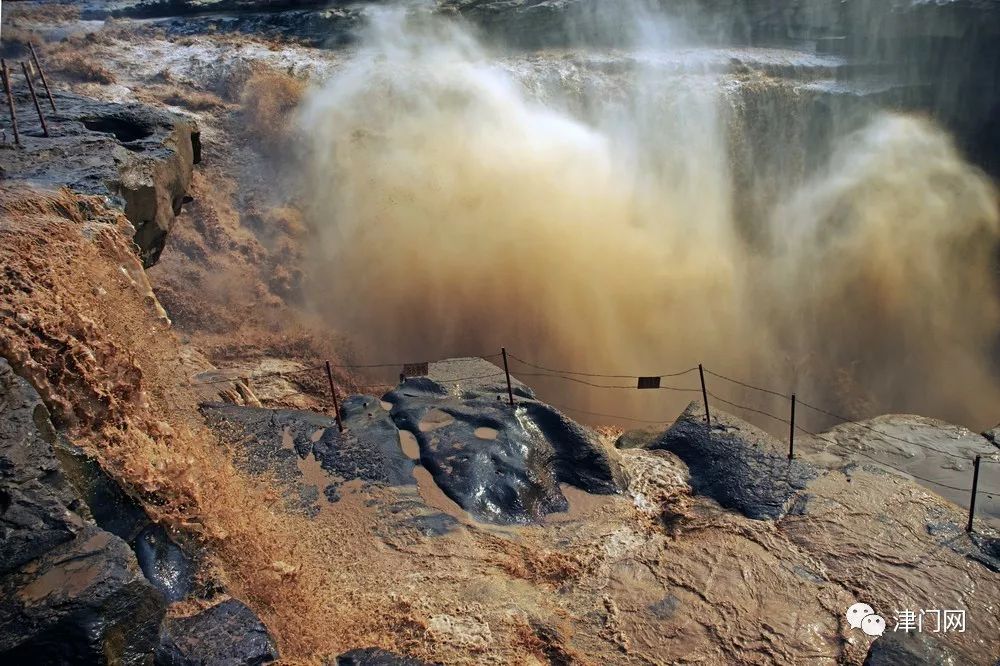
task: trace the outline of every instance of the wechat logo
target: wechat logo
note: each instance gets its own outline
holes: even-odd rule
[[[886,624],[885,619],[875,613],[871,606],[863,603],[855,603],[847,609],[846,618],[850,627],[856,629],[860,628],[864,633],[870,636],[876,637],[880,636],[884,633]]]

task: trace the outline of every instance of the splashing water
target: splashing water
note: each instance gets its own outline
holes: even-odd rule
[[[880,114],[862,129],[840,139],[822,169],[785,173],[784,199],[761,219],[748,219],[735,185],[722,75],[709,67],[679,66],[663,49],[611,54],[599,86],[564,69],[580,54],[497,57],[457,23],[390,10],[375,12],[358,53],[308,99],[301,114],[313,147],[306,162],[314,242],[310,297],[335,327],[354,337],[365,356],[378,360],[492,353],[504,344],[526,359],[588,372],[654,374],[704,363],[713,368],[858,412],[890,408],[916,411],[981,425],[993,421],[998,390],[992,359],[999,314],[992,268],[998,230],[997,198],[989,181],[960,158],[947,137],[927,120]],[[532,381],[547,398],[582,408],[615,407],[642,418],[669,420],[687,395],[668,401],[661,392],[603,392]],[[821,150],[808,144],[787,146],[789,164],[803,162],[795,152]],[[558,93],[537,78],[540,71],[559,82]]]

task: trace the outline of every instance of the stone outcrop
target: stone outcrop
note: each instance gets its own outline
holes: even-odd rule
[[[338,486],[352,480],[389,486],[414,485],[414,468],[418,463],[428,470],[445,495],[479,520],[501,523],[534,522],[549,513],[566,510],[567,503],[559,484],[566,483],[593,494],[619,493],[625,484],[615,451],[604,448],[593,433],[538,400],[521,382],[515,382],[516,409],[509,407],[502,370],[481,359],[452,359],[431,365],[428,376],[409,378],[384,396],[351,396],[343,401],[341,412],[347,432],[340,433],[331,417],[303,411],[259,409],[217,404],[202,406],[209,422],[224,430],[224,423],[240,425],[247,464],[251,471],[271,470],[287,480],[299,476],[296,460],[315,459],[330,480],[317,489],[330,501],[338,498]],[[426,529],[448,528],[438,517],[423,517]],[[303,508],[313,499],[300,489]],[[412,442],[410,456],[405,453],[403,441]]]
[[[6,360],[0,357],[0,662],[6,663],[115,664],[149,664],[155,649],[158,664],[264,664],[278,658],[274,642],[254,613],[239,601],[229,600],[192,618],[164,621],[166,602],[188,599],[195,593],[195,562],[163,527],[151,521],[142,506],[103,471],[97,462],[67,442],[54,429],[47,410],[32,385],[14,373]]]
[[[160,645],[156,649],[155,666],[258,666],[278,660],[278,652],[273,639],[255,614],[244,604],[234,599],[229,599],[189,617],[177,618],[167,618],[164,622]]]
[[[180,212],[191,178],[193,165],[200,160],[200,133],[195,123],[170,113],[138,104],[106,103],[67,93],[53,93],[58,114],[45,109],[50,137],[44,137],[26,88],[15,79],[13,85],[23,148],[0,151],[0,166],[5,179],[25,181],[35,186],[56,189],[64,186],[78,193],[106,196],[125,213],[134,228],[133,238],[143,265],[148,268],[156,263],[176,215]]]
[[[366,648],[349,651],[338,656],[335,663],[330,666],[429,666],[426,662],[375,648]]]
[[[704,411],[700,403],[694,402],[650,448],[666,450],[675,454],[689,467],[691,491],[713,498],[724,508],[735,510],[753,519],[775,519],[784,516],[793,497],[820,474],[814,467],[789,458],[781,453],[783,445],[762,431],[721,411],[712,410],[712,426],[706,424]]]
[[[5,360],[0,359],[0,542],[0,658],[4,663],[99,663],[144,664],[157,642],[159,626],[166,610],[161,593],[145,579],[134,554],[125,541],[91,523],[88,507],[77,495],[61,469],[52,447],[57,438],[44,405],[28,383],[14,374]]]

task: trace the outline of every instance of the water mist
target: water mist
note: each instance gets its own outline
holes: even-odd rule
[[[314,241],[309,296],[334,327],[353,337],[365,357],[377,361],[494,353],[502,345],[546,366],[613,374],[657,374],[705,363],[710,367],[862,415],[885,409],[918,411],[981,426],[996,420],[998,387],[991,359],[999,314],[992,266],[998,231],[997,196],[987,178],[962,161],[947,137],[927,120],[884,114],[837,140],[831,153],[811,156],[820,169],[784,173],[787,193],[755,225],[754,242],[748,242],[746,209],[734,184],[727,88],[716,68],[677,66],[664,31],[635,31],[644,41],[633,50],[588,55],[608,59],[596,85],[575,75],[571,65],[580,54],[497,55],[457,23],[399,10],[374,11],[359,48],[334,76],[310,94],[301,118],[314,146],[306,162]],[[692,395],[599,390],[531,380],[543,396],[557,403],[669,421]],[[810,145],[787,145],[791,165],[805,162],[791,152],[820,149]]]

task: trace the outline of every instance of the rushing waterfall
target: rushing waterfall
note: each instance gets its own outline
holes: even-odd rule
[[[643,14],[640,28],[623,31],[629,44],[498,54],[458,23],[400,10],[375,10],[357,53],[308,100],[301,119],[312,144],[307,167],[315,235],[312,301],[377,358],[489,353],[505,345],[532,359],[584,371],[653,374],[703,363],[785,390],[799,390],[857,414],[879,409],[914,410],[980,425],[994,420],[998,386],[992,361],[999,314],[992,266],[998,231],[997,195],[987,178],[963,160],[947,135],[928,120],[879,110],[877,102],[837,87],[842,58],[770,48],[699,47],[670,21]],[[671,415],[684,397],[597,394],[582,388],[567,399],[582,407],[612,402],[636,415]]]

